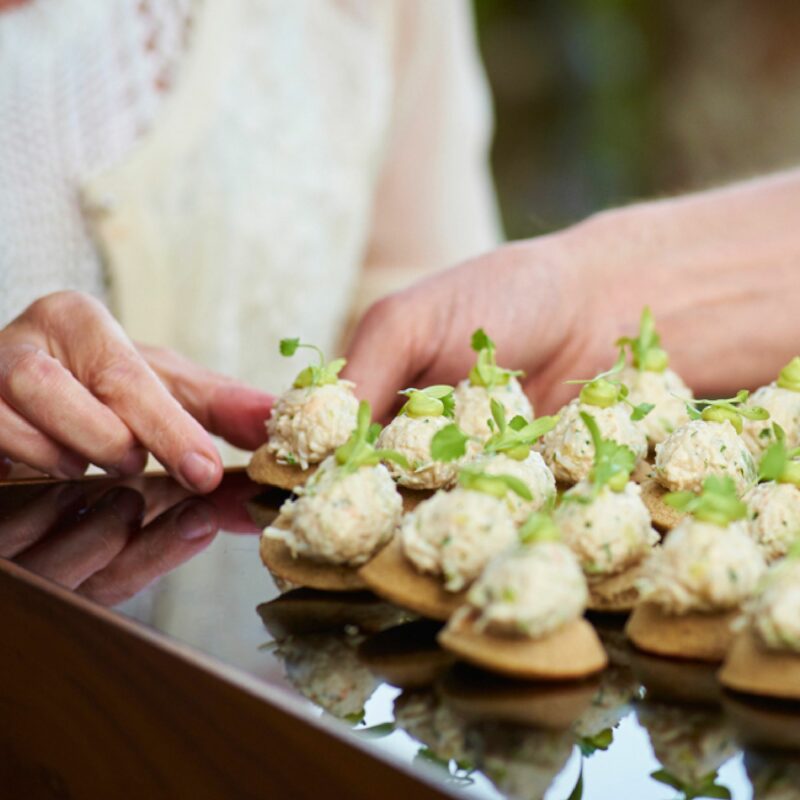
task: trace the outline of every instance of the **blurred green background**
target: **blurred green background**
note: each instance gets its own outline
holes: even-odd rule
[[[495,103],[496,128],[492,161],[506,232],[510,238],[524,237],[561,227],[596,210],[641,199],[702,188],[800,163],[800,3],[795,0],[662,0],[653,3],[630,0],[474,0],[480,44]]]

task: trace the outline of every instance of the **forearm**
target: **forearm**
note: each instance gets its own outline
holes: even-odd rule
[[[575,257],[587,319],[608,319],[614,330],[601,331],[607,337],[634,331],[642,304],[652,306],[673,364],[699,395],[725,394],[742,386],[753,387],[772,380],[781,366],[800,350],[800,196],[800,170],[695,195],[643,204],[601,214],[564,233],[567,250]]]

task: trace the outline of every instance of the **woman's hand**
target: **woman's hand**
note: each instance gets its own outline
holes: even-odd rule
[[[266,438],[263,421],[269,414],[272,397],[195,365],[169,351],[134,345],[101,302],[77,292],[58,292],[38,300],[0,333],[0,453],[8,461],[21,463],[58,478],[79,478],[91,462],[112,474],[129,475],[141,471],[150,452],[185,486],[192,491],[207,492],[216,487],[222,476],[222,463],[208,432],[218,434],[237,446],[254,449]]]
[[[724,395],[770,382],[785,363],[800,350],[800,282],[798,268],[800,261],[800,170],[728,188],[605,212],[562,232],[510,245],[449,270],[383,300],[369,310],[355,334],[345,374],[372,403],[377,417],[385,417],[397,400],[395,392],[408,386],[457,382],[466,376],[475,357],[469,348],[471,331],[482,326],[497,344],[498,364],[525,370],[524,387],[542,414],[554,411],[577,391],[564,380],[589,377],[612,365],[616,338],[635,333],[642,306],[650,305],[672,365],[700,396]]]

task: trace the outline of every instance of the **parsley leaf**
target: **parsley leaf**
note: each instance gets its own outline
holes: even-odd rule
[[[456,424],[452,423],[439,430],[432,438],[430,449],[431,458],[436,461],[447,462],[457,460],[465,455],[467,443],[470,437],[461,430]]]
[[[603,438],[596,421],[592,415],[582,411],[580,415],[590,434],[594,448],[594,463],[589,477],[597,490],[607,485],[614,491],[623,491],[636,465],[636,457],[634,452],[628,447],[612,440]]]
[[[299,338],[287,338],[280,340],[279,351],[284,357],[292,357],[301,347],[313,350],[317,353],[319,361],[318,365],[310,365],[299,372],[293,384],[294,388],[308,388],[331,384],[335,384],[338,380],[338,375],[346,364],[346,359],[338,358],[326,364],[322,351],[314,345],[302,343]]]
[[[710,475],[704,481],[702,491],[698,496],[691,492],[673,492],[664,496],[664,502],[670,506],[693,516],[698,520],[724,527],[737,520],[744,519],[747,514],[747,505],[739,499],[733,479],[729,475],[721,476]]]
[[[505,497],[508,492],[512,491],[524,500],[531,501],[533,497],[528,486],[521,480],[515,476],[507,475],[492,475],[473,468],[465,467],[460,470],[458,478],[459,485],[469,490],[477,491],[500,498]]]
[[[356,426],[348,440],[335,451],[335,458],[340,470],[343,474],[350,474],[365,466],[374,466],[383,461],[390,461],[397,464],[405,469],[410,469],[407,459],[402,454],[392,450],[375,448],[374,443],[380,432],[380,426],[375,423],[371,423],[371,411],[369,403],[365,401],[361,401],[358,408]]]

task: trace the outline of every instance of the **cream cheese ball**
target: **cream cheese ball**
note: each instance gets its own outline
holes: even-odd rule
[[[297,489],[298,497],[283,504],[279,513],[289,529],[270,526],[265,530],[264,535],[285,542],[294,556],[301,556],[326,563],[356,566],[363,564],[392,537],[399,524],[402,514],[402,499],[385,465],[362,467],[353,472],[346,473],[337,468],[335,458],[330,456],[305,486]]]
[[[603,408],[581,402],[575,398],[560,411],[560,417],[554,428],[544,435],[538,448],[557,480],[567,483],[577,483],[588,476],[593,465],[594,449],[589,431],[580,416],[581,411],[594,417],[602,437],[628,447],[634,452],[637,462],[647,454],[648,447],[646,435],[638,423],[631,420],[631,410],[625,403],[619,403]]]
[[[767,482],[758,485],[749,491],[743,498],[748,507],[749,517],[748,527],[752,537],[760,547],[767,562],[771,562],[785,555],[794,541],[800,534],[800,488],[788,483]]]
[[[576,558],[567,546],[558,542],[550,541],[519,547],[501,554],[491,561],[469,590],[467,599],[468,605],[479,612],[478,626],[493,634],[539,638],[543,637],[582,615],[588,600],[588,593],[584,576]]]
[[[333,383],[303,388],[292,388],[277,399],[267,424],[269,438],[267,446],[280,462],[297,463],[304,469],[323,460],[348,439],[356,424],[358,401],[353,392],[354,383],[342,380]]]
[[[750,406],[761,406],[769,412],[770,417],[766,420],[753,420],[743,419],[743,427],[742,436],[750,452],[758,458],[774,440],[772,429],[773,423],[777,423],[784,430],[786,437],[786,446],[791,449],[800,446],[800,392],[779,387],[775,382],[756,390],[745,405]]]
[[[424,501],[404,517],[400,531],[402,547],[406,556],[419,571],[444,578],[446,590],[454,592],[460,591],[475,580],[491,558],[513,545],[517,539],[517,531],[512,517],[502,499],[480,492],[457,487],[449,492],[438,492],[432,497]]]
[[[456,478],[458,467],[456,462],[441,462],[433,461],[430,454],[432,437],[441,429],[453,422],[447,416],[427,417],[415,417],[402,414],[397,416],[383,429],[376,443],[376,448],[393,450],[405,456],[411,468],[410,471],[392,462],[387,465],[391,473],[401,486],[416,489],[436,489],[450,485]]]
[[[660,372],[641,370],[628,366],[619,374],[618,379],[629,388],[628,399],[635,405],[649,403],[655,406],[638,424],[642,427],[650,444],[655,445],[661,442],[677,428],[689,421],[684,400],[690,400],[693,396],[692,392],[675,372],[668,368]]]
[[[659,484],[672,491],[689,491],[700,493],[705,479],[712,475],[722,476],[729,475],[733,480],[739,496],[751,488],[757,480],[757,473],[753,458],[732,424],[728,420],[721,421],[691,420],[668,436],[662,443],[656,446],[655,473]]]
[[[520,479],[530,490],[532,497],[530,501],[525,500],[515,493],[510,491],[506,494],[504,501],[515,522],[521,525],[533,512],[542,508],[555,497],[556,491],[555,478],[540,454],[532,450],[524,460],[517,460],[501,453],[495,454],[483,453],[468,461],[469,466],[473,466],[480,471],[492,475],[509,475]]]
[[[754,601],[751,607],[751,617],[755,631],[763,643],[771,649],[800,653],[800,558],[790,558],[773,566],[768,573],[761,593]]]
[[[652,526],[649,512],[642,500],[640,486],[629,481],[622,492],[615,492],[607,485],[602,487],[593,498],[594,486],[585,481],[578,484],[566,494],[555,513],[556,522],[567,544],[576,555],[584,571],[591,576],[605,576],[615,574],[639,563],[650,554],[659,537]]]
[[[454,390],[455,406],[455,419],[460,428],[468,435],[484,440],[492,434],[487,421],[492,418],[490,402],[493,398],[503,406],[508,421],[519,415],[529,421],[533,420],[533,409],[518,380],[512,376],[505,385],[489,388],[473,384],[467,379],[460,382]]]
[[[766,568],[760,549],[750,537],[745,521],[734,522],[725,527],[688,518],[671,531],[664,543],[648,560],[640,588],[642,600],[656,603],[665,613],[680,614],[691,612],[719,612],[736,608],[753,595]]]

